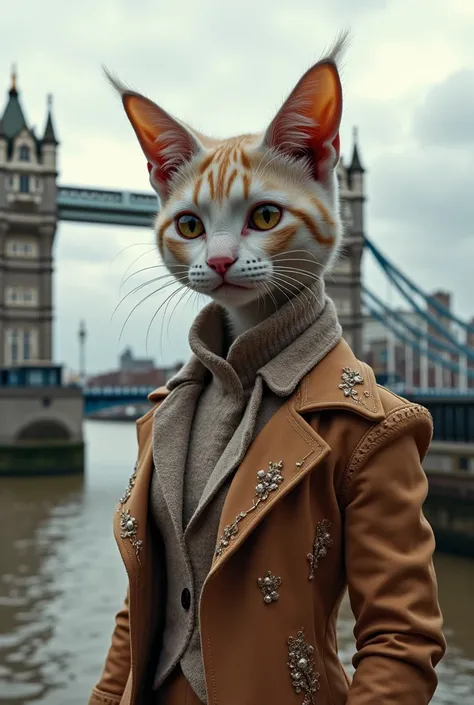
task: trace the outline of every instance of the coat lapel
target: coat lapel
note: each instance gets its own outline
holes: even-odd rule
[[[137,422],[137,430],[139,446],[139,456],[133,473],[125,492],[119,502],[114,521],[114,534],[128,574],[130,579],[132,571],[137,569],[147,561],[147,554],[151,549],[147,534],[149,495],[149,488],[153,467],[151,426],[153,409],[148,414]]]
[[[154,412],[158,409],[156,405],[137,421],[138,459],[132,475],[126,488],[120,500],[115,514],[113,528],[115,538],[130,580],[133,572],[142,565],[147,563],[151,549],[148,518],[150,484],[153,468],[152,428]],[[161,403],[168,393],[165,388],[159,388],[149,396],[149,401]]]
[[[302,381],[299,389],[280,409],[258,435],[250,447],[233,480],[226,498],[220,521],[216,550],[210,575],[217,571],[239,547],[279,500],[324,460],[331,451],[330,447],[313,429],[303,416],[320,411],[338,409],[348,410],[373,421],[382,421],[385,417],[373,370],[356,359],[345,341],[341,341]]]
[[[239,547],[279,500],[283,498],[306,475],[322,462],[330,452],[329,446],[296,411],[294,404],[294,398],[290,398],[276,413],[270,422],[262,429],[249,449],[233,480],[226,498],[220,521],[216,550],[210,575],[220,568]],[[274,434],[277,427],[279,434]]]

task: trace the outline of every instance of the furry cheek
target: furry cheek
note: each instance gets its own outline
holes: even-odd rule
[[[158,249],[160,254],[163,259],[164,256],[164,240],[166,231],[170,226],[173,222],[173,218],[169,218],[160,224],[157,223],[157,239]]]
[[[262,248],[268,256],[274,256],[286,250],[290,244],[291,241],[296,234],[298,229],[296,225],[289,225],[278,230],[279,231],[272,232],[267,236],[262,244]]]
[[[190,252],[189,243],[181,242],[174,238],[169,237],[164,239],[164,245],[169,253],[171,254],[178,263],[190,266]]]

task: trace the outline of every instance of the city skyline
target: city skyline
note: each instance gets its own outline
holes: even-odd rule
[[[343,78],[346,95],[342,140],[344,159],[350,159],[352,125],[359,125],[361,157],[366,168],[366,233],[426,291],[441,287],[454,293],[454,309],[466,318],[472,317],[470,270],[474,249],[470,235],[474,213],[470,187],[474,148],[474,62],[469,44],[474,28],[474,9],[466,2],[432,2],[429,18],[424,15],[420,2],[359,2],[356,9],[343,1],[325,10],[301,0],[284,10],[283,3],[263,3],[249,15],[247,1],[214,17],[212,2],[202,3],[199,12],[188,2],[178,11],[168,7],[161,11],[148,7],[146,18],[121,5],[111,14],[86,2],[80,17],[75,18],[61,5],[50,1],[38,19],[44,32],[32,20],[37,7],[27,1],[20,10],[27,16],[22,33],[8,32],[8,23],[18,27],[20,9],[13,8],[6,19],[5,39],[0,50],[0,90],[8,91],[11,62],[17,62],[19,93],[29,124],[42,127],[46,110],[45,95],[53,92],[55,125],[61,143],[59,184],[149,190],[143,158],[118,103],[101,75],[101,62],[152,98],[197,128],[218,136],[262,128],[305,67],[328,45],[341,28],[350,25],[353,38],[344,62]],[[153,248],[152,230],[59,223],[56,236],[55,321],[54,348],[56,360],[77,369],[79,353],[77,331],[81,317],[86,319],[88,372],[110,369],[127,344],[139,355],[152,355],[160,366],[187,356],[187,331],[197,308],[179,308],[170,327],[169,339],[160,351],[161,319],[157,319],[145,349],[146,332],[154,309],[149,303],[134,313],[119,344],[119,331],[130,309],[124,304],[112,325],[109,318],[120,299],[118,288],[124,272],[135,257]],[[56,36],[46,21],[53,11],[64,31]],[[374,289],[380,283],[374,267],[363,268]],[[150,253],[136,264],[149,267],[156,255]],[[113,41],[102,29],[114,21]],[[194,55],[196,35],[200,36],[198,57]],[[426,34],[419,36],[422,23]]]

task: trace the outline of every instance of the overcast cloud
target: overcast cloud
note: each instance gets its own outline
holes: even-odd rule
[[[466,318],[474,315],[473,277],[474,165],[474,2],[468,0],[327,0],[241,0],[234,2],[211,0],[168,2],[109,0],[83,0],[79,5],[50,0],[23,0],[2,13],[2,40],[0,44],[0,78],[7,90],[11,63],[17,61],[22,104],[30,124],[43,130],[48,92],[54,93],[54,118],[60,142],[60,183],[65,184],[148,190],[145,162],[118,101],[100,74],[102,64],[173,113],[202,131],[218,136],[263,129],[298,78],[344,28],[351,28],[353,39],[344,63],[345,109],[342,132],[343,155],[350,157],[352,125],[359,125],[361,155],[367,171],[366,233],[385,253],[427,292],[439,287],[453,292],[456,311]],[[118,343],[121,326],[138,299],[132,296],[121,305],[111,323],[111,315],[120,300],[119,285],[132,260],[154,247],[152,230],[60,223],[57,231],[55,295],[56,314],[55,357],[77,369],[77,328],[81,317],[88,323],[88,371],[114,368],[119,352],[129,343],[137,354],[144,354],[147,330],[157,299],[149,300],[132,314]],[[183,305],[177,309],[169,327],[159,314],[149,331],[148,352],[160,364],[187,357],[187,331],[197,308]],[[364,264],[365,277],[382,292],[388,289],[368,259]],[[157,254],[148,252],[133,267],[159,265]]]

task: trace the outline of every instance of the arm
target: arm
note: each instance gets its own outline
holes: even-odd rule
[[[128,590],[123,607],[117,614],[115,628],[112,637],[112,642],[108,652],[101,679],[94,688],[89,701],[89,705],[119,705],[129,674],[131,662],[130,649],[128,594]]]
[[[430,441],[432,426],[426,411],[410,404],[403,410],[393,410],[387,419],[371,429],[362,440],[349,463],[343,502],[345,513],[345,557],[350,600],[356,620],[355,631],[357,652],[353,660],[356,670],[346,705],[427,705],[437,687],[437,678],[434,668],[443,655],[445,648],[432,556],[435,544],[432,531],[421,510],[427,493],[427,481],[421,463]]]

